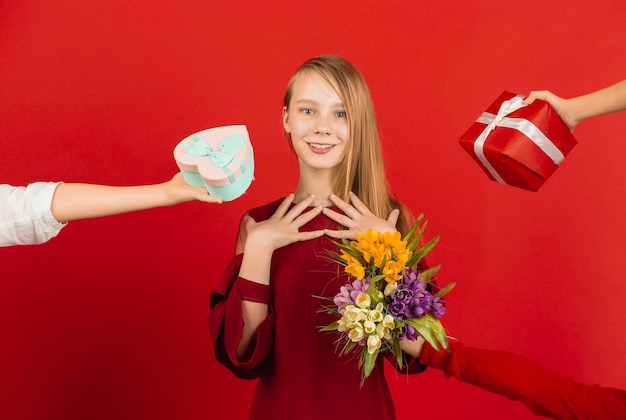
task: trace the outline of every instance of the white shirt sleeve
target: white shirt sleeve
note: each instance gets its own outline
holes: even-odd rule
[[[34,182],[25,187],[21,186],[17,187],[5,184],[0,184],[0,246],[40,244],[56,236],[66,224],[58,222],[53,216],[51,210],[51,203],[56,187],[61,183],[57,182]]]

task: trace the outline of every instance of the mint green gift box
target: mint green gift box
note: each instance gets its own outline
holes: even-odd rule
[[[229,125],[210,128],[195,133],[182,140],[174,149],[174,157],[186,183],[193,186],[206,188],[210,195],[222,198],[223,201],[231,201],[241,196],[250,186],[253,178],[254,170],[254,161],[253,150],[248,131],[245,125]]]

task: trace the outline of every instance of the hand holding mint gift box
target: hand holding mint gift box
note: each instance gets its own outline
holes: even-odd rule
[[[477,162],[490,179],[505,184],[533,191],[537,191],[554,172],[577,143],[572,134],[558,115],[547,102],[539,100],[527,105],[523,102],[524,96],[505,91],[479,117],[460,138],[459,143]]]
[[[253,151],[246,125],[229,125],[206,129],[195,133],[182,140],[174,149],[174,158],[187,184],[198,187],[206,187],[210,195],[222,198],[225,201],[231,201],[241,196],[249,187],[252,181],[254,172],[254,160]]]

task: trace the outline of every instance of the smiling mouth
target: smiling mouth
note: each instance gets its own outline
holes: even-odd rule
[[[330,144],[324,144],[312,143],[308,143],[311,148],[319,150],[328,150],[334,147],[336,145]]]

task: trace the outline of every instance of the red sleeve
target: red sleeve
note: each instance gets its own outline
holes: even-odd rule
[[[274,330],[274,320],[271,310],[267,319],[259,325],[255,338],[251,345],[249,353],[245,360],[237,360],[236,351],[243,329],[242,300],[248,300],[269,303],[270,285],[262,285],[249,281],[238,276],[243,255],[239,254],[231,259],[215,290],[211,294],[210,301],[211,311],[208,317],[209,329],[217,360],[229,369],[237,376],[244,379],[252,379],[261,375],[267,359],[273,348]]]
[[[426,343],[419,358],[420,362],[432,368],[441,369],[446,377],[454,377],[459,380],[502,395],[510,399],[520,401],[536,414],[559,419],[611,419],[624,418],[626,411],[626,391],[618,389],[578,383],[569,378],[562,376],[543,367],[522,356],[509,352],[488,350],[466,347],[459,343],[450,343],[450,352],[436,350]]]

